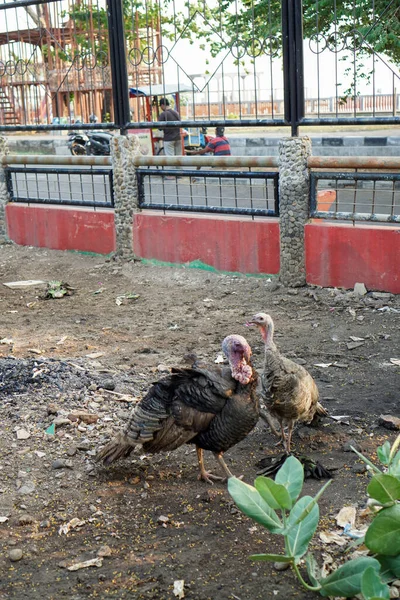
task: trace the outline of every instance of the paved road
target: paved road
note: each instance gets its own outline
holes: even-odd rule
[[[274,210],[275,202],[275,188],[273,180],[240,178],[205,177],[200,170],[195,177],[164,178],[159,175],[153,175],[144,178],[145,203],[149,204],[186,206],[197,207],[249,208]],[[19,198],[32,201],[39,199],[46,202],[78,203],[85,205],[111,203],[111,193],[108,173],[108,169],[100,169],[105,174],[78,174],[62,173],[66,168],[60,168],[61,173],[33,173],[27,169],[22,173],[13,173],[13,183],[14,195]],[[320,210],[333,210],[337,212],[362,213],[366,218],[371,214],[400,216],[400,182],[382,181],[359,181],[356,186],[355,181],[339,182],[321,179],[318,183],[318,191],[330,190],[334,193],[320,206]]]
[[[111,204],[111,195],[109,177],[109,169],[101,169],[105,174],[71,174],[66,172],[58,174],[52,173],[39,173],[29,172],[28,168],[23,173],[12,173],[12,179],[14,196],[21,199],[28,199],[33,202],[38,199],[49,203],[53,202],[58,203],[64,202],[85,204],[90,205],[97,204],[101,206],[105,203]],[[68,168],[58,167],[60,171],[66,171]]]

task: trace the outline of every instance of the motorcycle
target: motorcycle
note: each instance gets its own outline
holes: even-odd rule
[[[112,134],[106,131],[102,132],[89,131],[85,132],[71,132],[68,133],[69,140],[67,144],[71,154],[75,156],[86,155],[95,155],[106,156],[110,155],[110,143]]]

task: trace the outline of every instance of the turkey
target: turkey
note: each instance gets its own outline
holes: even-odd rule
[[[232,476],[222,456],[224,452],[245,438],[257,423],[259,416],[259,406],[256,392],[258,375],[251,363],[251,349],[245,338],[239,335],[230,335],[223,340],[222,348],[230,366],[205,365],[196,361],[190,368],[174,368],[170,374],[152,385],[146,395],[133,410],[126,427],[97,454],[96,461],[108,465],[120,458],[128,456],[137,445],[142,445],[145,452],[152,453],[173,450],[189,442],[196,445],[200,473],[199,478],[209,483],[222,478],[207,472],[204,467],[203,450],[209,450],[213,452],[227,477]]]
[[[294,425],[298,420],[308,423],[312,421],[316,413],[320,415],[327,415],[328,413],[318,401],[319,393],[315,381],[305,368],[282,355],[277,348],[273,340],[274,324],[270,315],[261,312],[254,315],[247,325],[256,325],[259,329],[265,344],[265,352],[264,369],[261,379],[263,391],[262,395],[269,413],[279,421],[282,434],[282,440],[287,454],[290,454],[291,438]],[[269,415],[261,414],[271,426]],[[284,425],[288,425],[288,432],[286,437],[284,429]]]

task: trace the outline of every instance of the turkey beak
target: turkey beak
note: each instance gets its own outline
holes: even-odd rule
[[[245,325],[246,327],[250,327],[256,324],[252,321],[248,321],[250,322],[246,322]]]

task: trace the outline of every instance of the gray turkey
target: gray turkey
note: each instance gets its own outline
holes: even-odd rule
[[[145,396],[133,410],[125,428],[97,454],[96,460],[109,464],[120,458],[128,456],[137,445],[142,445],[145,452],[153,453],[173,450],[187,443],[192,443],[196,445],[200,473],[199,478],[211,483],[213,479],[223,479],[209,473],[205,469],[203,459],[203,450],[209,450],[213,452],[227,477],[232,476],[222,456],[224,452],[245,438],[257,423],[259,416],[259,406],[256,391],[258,375],[251,363],[251,349],[244,337],[237,335],[230,335],[223,340],[222,348],[230,366],[207,365],[195,362],[191,368],[174,368],[170,374],[153,384]]]
[[[264,369],[261,378],[263,392],[262,396],[269,413],[279,421],[282,434],[282,439],[286,452],[290,455],[291,438],[294,425],[298,420],[308,423],[312,421],[316,413],[320,415],[327,415],[327,412],[318,401],[319,393],[315,381],[305,368],[281,354],[273,341],[274,324],[270,315],[261,312],[254,315],[247,325],[256,325],[259,329],[265,344],[265,350]],[[264,417],[271,426],[269,415],[265,414]],[[284,425],[288,425],[288,432],[286,437],[284,429]]]

